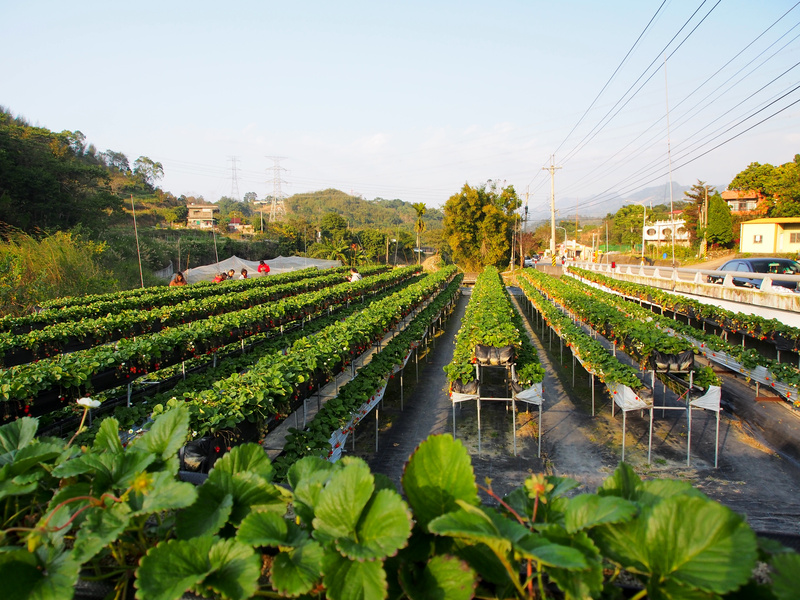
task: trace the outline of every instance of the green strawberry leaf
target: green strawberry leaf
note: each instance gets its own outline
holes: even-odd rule
[[[273,560],[270,573],[270,580],[272,585],[278,593],[287,596],[298,596],[309,592],[319,580],[322,574],[322,565],[326,553],[316,541],[309,542],[287,551],[280,552]]]
[[[13,460],[14,451],[24,448],[34,440],[38,427],[38,420],[30,417],[24,417],[0,426],[0,465],[4,465]]]
[[[136,574],[137,600],[172,600],[178,598],[185,592],[202,581],[211,570],[208,556],[213,544],[213,538],[209,536],[202,536],[189,541],[175,540],[160,543],[155,547],[150,549],[140,561]]]
[[[209,589],[222,597],[232,600],[246,600],[254,595],[258,587],[258,579],[260,575],[261,560],[252,547],[239,543],[234,539],[216,541],[212,547],[208,557],[212,570],[210,574],[204,579],[202,586],[194,586],[202,593]]]
[[[402,570],[400,574],[400,583],[407,596],[412,600],[468,600],[473,597],[478,581],[477,574],[471,569],[467,563],[452,556],[438,555],[432,558],[421,571],[412,573],[407,569]]]
[[[75,560],[82,564],[91,559],[107,545],[116,539],[126,528],[132,515],[130,507],[125,503],[118,502],[106,507],[97,507],[89,509],[85,521],[76,535],[73,550]]]
[[[430,521],[445,514],[458,509],[457,499],[472,505],[478,505],[479,501],[475,479],[469,455],[461,442],[453,439],[450,435],[438,435],[430,437],[417,448],[407,464],[402,479],[403,488],[414,513],[416,521],[426,530]]]
[[[193,504],[198,496],[197,488],[190,483],[177,481],[172,473],[165,471],[159,471],[152,474],[152,479],[146,492],[133,491],[130,495],[130,503],[135,515],[149,514],[169,510],[173,510],[187,507]]]
[[[278,514],[273,512],[252,512],[242,520],[237,533],[237,539],[243,543],[255,546],[288,547],[297,547],[308,543],[310,539],[305,530]]]
[[[362,513],[373,493],[374,488],[373,477],[367,464],[360,460],[347,459],[342,461],[344,466],[333,474],[325,487],[319,495],[315,511],[316,516],[313,522],[316,537],[342,538],[353,536]]]
[[[778,600],[791,600],[797,597],[798,589],[797,591],[798,574],[800,571],[800,554],[794,553],[786,553],[773,556],[771,563],[773,570],[771,577],[773,584],[772,590]]]
[[[122,453],[124,450],[119,435],[119,426],[118,422],[115,418],[111,417],[103,420],[95,437],[92,449],[96,452],[108,451],[114,453]]]
[[[184,510],[179,512],[176,521],[176,532],[179,538],[187,539],[216,534],[227,522],[233,508],[234,499],[232,495],[216,487],[203,485],[198,488],[198,496],[196,501]]]
[[[3,583],[3,600],[59,600],[73,597],[74,587],[78,579],[80,564],[72,556],[70,552],[60,552],[51,548],[39,547],[34,554],[22,549],[0,553],[0,579]]]
[[[214,471],[223,472],[233,475],[245,471],[255,474],[263,478],[266,482],[271,482],[274,474],[274,469],[266,453],[262,447],[257,444],[251,443],[247,443],[233,448],[219,459],[214,465]]]
[[[565,527],[568,532],[572,533],[606,523],[616,523],[630,520],[636,515],[637,511],[636,505],[625,499],[613,496],[607,496],[603,497],[592,494],[581,494],[571,499],[567,505],[565,516]]]
[[[365,562],[353,561],[334,553],[326,553],[323,564],[323,579],[327,592],[327,597],[331,600],[351,600],[355,599],[372,600],[382,600],[386,597],[388,586],[384,569],[380,561],[369,561]]]
[[[339,538],[336,542],[337,548],[347,557],[358,560],[386,558],[393,555],[408,542],[412,526],[412,518],[407,506],[395,490],[383,489],[376,493],[359,521],[354,537]]]
[[[163,461],[167,461],[176,457],[179,450],[185,443],[189,429],[189,410],[181,405],[161,414],[156,418],[148,432],[133,443],[133,447],[146,453],[153,455]]]

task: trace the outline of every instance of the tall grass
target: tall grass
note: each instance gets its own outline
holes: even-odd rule
[[[0,243],[0,315],[20,315],[30,313],[39,303],[54,298],[118,290],[118,284],[111,274],[101,267],[99,259],[105,248],[105,244],[83,240],[67,232],[59,232],[38,238],[16,231]]]

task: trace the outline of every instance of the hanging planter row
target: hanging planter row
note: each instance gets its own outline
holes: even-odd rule
[[[316,277],[272,286],[259,286],[237,291],[231,289],[226,293],[204,298],[181,301],[175,297],[168,305],[151,309],[135,308],[127,310],[118,309],[111,313],[95,318],[82,317],[76,320],[60,321],[25,334],[0,333],[0,365],[8,367],[50,357],[59,354],[88,348],[114,341],[158,332],[168,327],[178,326],[222,314],[243,310],[267,303],[273,303],[289,297],[322,289],[344,282],[344,274],[327,272]],[[385,267],[363,269],[365,277],[385,271]]]
[[[794,408],[800,408],[800,403],[796,403],[800,395],[800,370],[793,365],[785,362],[779,362],[764,356],[753,348],[744,348],[739,345],[730,343],[720,336],[711,334],[676,320],[661,316],[624,300],[616,294],[603,291],[595,288],[607,302],[623,306],[628,310],[647,316],[663,331],[668,331],[681,336],[708,359],[720,365],[743,374],[770,387],[792,404]],[[597,286],[601,284],[591,284]]]
[[[202,355],[210,355],[225,345],[322,312],[332,306],[370,295],[386,287],[414,276],[419,267],[412,266],[352,283],[348,282],[319,291],[302,294],[271,304],[234,312],[167,329],[155,334],[118,342],[15,367],[0,372],[0,401],[5,402],[6,418],[19,414],[27,406],[48,403],[52,406],[35,408],[39,413],[52,411],[61,401],[125,384],[160,368]]]
[[[609,289],[633,299],[644,301],[674,312],[699,320],[728,331],[749,336],[757,340],[773,342],[779,350],[792,350],[800,353],[800,329],[787,325],[776,319],[768,319],[755,315],[730,311],[714,305],[702,303],[696,300],[644,285],[615,279],[598,272],[590,271],[570,266],[568,271],[585,280],[598,283]]]
[[[456,338],[453,360],[444,368],[453,389],[457,391],[468,389],[468,385],[475,380],[476,347],[480,345],[496,348],[512,347],[514,355],[512,362],[516,363],[516,373],[519,385],[523,388],[528,388],[544,379],[544,370],[532,345],[523,331],[522,321],[516,310],[512,306],[498,270],[492,266],[488,266],[478,277]]]
[[[355,377],[341,388],[337,396],[325,403],[311,422],[302,430],[292,429],[282,453],[274,462],[279,473],[285,473],[292,465],[305,456],[322,456],[330,459],[338,456],[348,435],[352,434],[356,425],[377,405],[388,382],[407,360],[413,347],[426,337],[433,323],[441,318],[442,313],[451,311],[464,275],[457,274],[455,267],[448,267],[433,275],[436,279],[430,303],[412,318],[407,327],[373,355],[370,362],[359,369]]]

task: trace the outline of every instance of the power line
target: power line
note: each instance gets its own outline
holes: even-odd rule
[[[647,73],[660,57],[664,55],[673,42],[687,26],[707,1],[703,0],[701,4],[692,14],[664,47],[660,53],[651,62],[608,112],[603,116],[595,127],[564,157],[563,162],[567,162],[589,142],[597,136],[630,102],[657,73],[658,69],[654,70],[630,96],[620,105],[623,100]],[[704,21],[719,4],[720,0],[715,4],[697,25],[692,29],[667,58],[671,57],[696,30],[699,25]]]
[[[636,40],[597,95],[561,143],[556,149],[554,154],[558,154],[557,153],[584,119],[609,85],[630,56],[640,41],[657,17],[668,0],[663,0],[661,4],[646,26],[639,35]]]

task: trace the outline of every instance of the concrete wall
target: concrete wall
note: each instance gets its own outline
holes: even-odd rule
[[[741,223],[741,229],[740,246],[741,252],[746,253],[774,254],[774,253],[783,251],[778,249],[779,227],[777,223]]]
[[[577,267],[601,272],[616,279],[650,286],[674,292],[719,299],[734,302],[789,311],[800,312],[800,293],[769,289],[765,290],[733,286],[731,273],[727,275],[723,284],[707,283],[707,275],[714,273],[724,273],[712,270],[676,269],[661,267],[642,267],[635,265],[619,265],[613,271],[609,265],[593,265],[589,263],[577,263]],[[800,276],[790,276],[782,275],[781,279],[800,279]],[[772,287],[767,283],[766,288]]]

